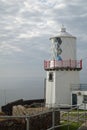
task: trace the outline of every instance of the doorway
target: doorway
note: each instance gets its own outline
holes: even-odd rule
[[[77,105],[77,94],[72,94],[72,105]]]

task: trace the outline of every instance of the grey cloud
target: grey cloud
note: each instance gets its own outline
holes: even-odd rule
[[[13,4],[10,5],[9,2],[7,3],[6,2],[2,2],[0,1],[0,12],[2,13],[0,14],[1,16],[4,15],[4,16],[7,16],[7,15],[15,15],[19,11],[20,8],[19,7],[20,7],[19,3],[17,2],[17,3],[16,2],[15,3],[13,2]],[[17,4],[18,3],[18,4]]]
[[[64,0],[56,1],[50,2],[50,0],[46,1],[34,0],[18,0],[14,1],[12,0],[6,1],[4,0],[4,2],[0,2],[1,7],[0,12],[0,44],[1,46],[6,44],[6,46],[9,45],[8,48],[10,48],[8,50],[7,52],[5,48],[0,53],[0,65],[1,67],[0,72],[2,69],[3,77],[8,76],[7,72],[10,72],[9,77],[13,76],[14,77],[20,77],[22,82],[22,78],[27,77],[38,77],[42,76],[44,79],[44,74],[43,63],[44,59],[49,59],[50,57],[50,44],[49,37],[53,35],[57,35],[57,33],[61,24],[64,24],[68,31],[70,29],[71,33],[76,36],[77,36],[77,40],[78,44],[77,43],[78,49],[78,57],[85,57],[87,45],[86,44],[86,37],[87,33],[86,29],[87,13],[86,15],[87,10],[86,8],[87,2],[84,0],[70,0],[72,1]],[[20,49],[24,52],[18,52],[14,49],[15,47]],[[9,55],[8,52],[12,52]],[[32,9],[31,11],[31,7],[33,7]],[[3,56],[3,52],[5,53]],[[4,74],[3,71],[5,72]]]

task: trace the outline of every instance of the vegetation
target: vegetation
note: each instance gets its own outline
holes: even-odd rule
[[[73,123],[68,126],[69,125],[61,127],[60,130],[67,130],[69,126],[69,129],[72,130],[77,130],[81,125],[81,123],[80,123],[74,122],[76,123]]]
[[[72,111],[67,112],[67,111],[63,113],[61,113],[61,125],[65,125],[61,127],[60,130],[68,130],[69,127],[69,130],[77,130],[84,122],[86,117],[87,117],[85,113],[87,111],[81,111],[83,110],[79,111],[76,110]],[[68,126],[68,124],[69,124],[69,125]]]

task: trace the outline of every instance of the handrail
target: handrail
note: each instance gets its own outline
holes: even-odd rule
[[[50,60],[46,61],[45,59],[44,64],[44,69],[47,70],[45,69],[50,69],[63,68],[69,68],[73,69],[77,68],[78,69],[82,69],[82,60],[63,60],[59,61],[55,60]]]
[[[25,117],[26,121],[26,127],[27,125],[26,130],[29,130],[29,121],[30,117],[33,117],[38,115],[42,115],[46,113],[52,112],[53,114],[52,113],[52,118],[53,124],[52,122],[53,125],[49,128],[45,130],[52,130],[59,127],[65,126],[69,127],[73,122],[77,121],[78,122],[83,115],[84,122],[87,120],[85,119],[86,117],[85,118],[86,113],[85,109],[86,111],[85,106],[87,104],[84,104],[84,110],[84,111],[79,114],[79,107],[82,105],[83,105],[83,104],[77,105],[78,106],[74,107],[71,105],[67,105],[70,106],[70,109],[66,111],[60,109],[62,105],[61,103],[60,106],[59,104],[57,108],[53,108],[46,111],[41,112],[37,114],[29,116],[30,115],[16,116],[0,116],[0,118],[5,119],[19,118],[23,119],[22,118],[24,119]],[[55,125],[55,120],[54,116],[55,118],[55,113],[56,111],[60,111],[61,113],[61,111],[65,113],[69,113],[67,115],[67,122],[68,123],[64,124]],[[76,109],[77,107],[77,117],[73,119],[75,120],[70,120],[69,115],[70,114],[71,114],[73,109]]]
[[[83,91],[87,90],[87,84],[72,84],[71,87],[72,90],[79,90]]]

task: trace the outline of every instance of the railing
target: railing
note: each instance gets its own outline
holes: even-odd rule
[[[76,69],[81,70],[82,68],[82,60],[63,60],[59,61],[55,60],[51,60],[47,61],[44,61],[44,68],[45,70],[54,69]]]
[[[72,91],[73,90],[86,91],[87,89],[87,84],[72,84],[71,87]]]
[[[68,105],[69,109],[61,109],[62,106],[60,104],[57,108],[49,109],[48,111],[44,112],[34,115],[30,116],[26,115],[22,116],[0,116],[0,119],[9,119],[7,120],[11,119],[15,119],[13,118],[20,119],[25,119],[26,121],[26,129],[24,130],[30,130],[29,125],[30,127],[30,118],[38,115],[40,116],[46,113],[48,113],[52,112],[52,123],[50,128],[46,129],[47,130],[54,130],[56,128],[62,127],[66,126],[67,128],[67,130],[71,130],[70,129],[71,124],[75,122],[76,124],[76,122],[79,123],[79,121],[84,122],[82,123],[86,123],[87,118],[86,115],[86,111],[87,113],[86,108],[86,104],[84,104],[84,108],[83,111],[79,111],[79,108],[81,105],[74,106]],[[60,124],[56,125],[55,124],[55,112],[58,111],[60,112]],[[63,124],[61,122],[63,121],[64,123],[64,121],[67,123]],[[12,130],[14,129],[9,129]],[[15,128],[14,130],[16,130]],[[19,128],[18,130],[20,130]],[[64,105],[63,106],[64,108]]]
[[[64,127],[65,129],[65,126],[67,130],[71,130],[71,127],[70,127],[73,123],[77,123],[79,128],[80,126],[81,128],[82,123],[84,127],[85,126],[87,128],[86,124],[87,118],[87,110],[86,105],[87,103],[85,103],[83,104],[75,106],[77,105],[73,106],[75,105],[68,105],[69,109],[61,109],[62,105],[59,105],[60,117],[60,124],[59,125],[55,125],[55,120],[54,122],[55,116],[55,114],[56,108],[54,112],[53,110],[53,113],[52,120],[53,118],[52,122],[53,120],[52,127],[48,129],[46,130],[55,130],[55,128],[59,128]],[[82,106],[84,106],[82,111],[78,109]],[[65,106],[66,108],[66,103]],[[66,123],[61,123],[64,122]],[[63,106],[64,108],[64,105]]]

